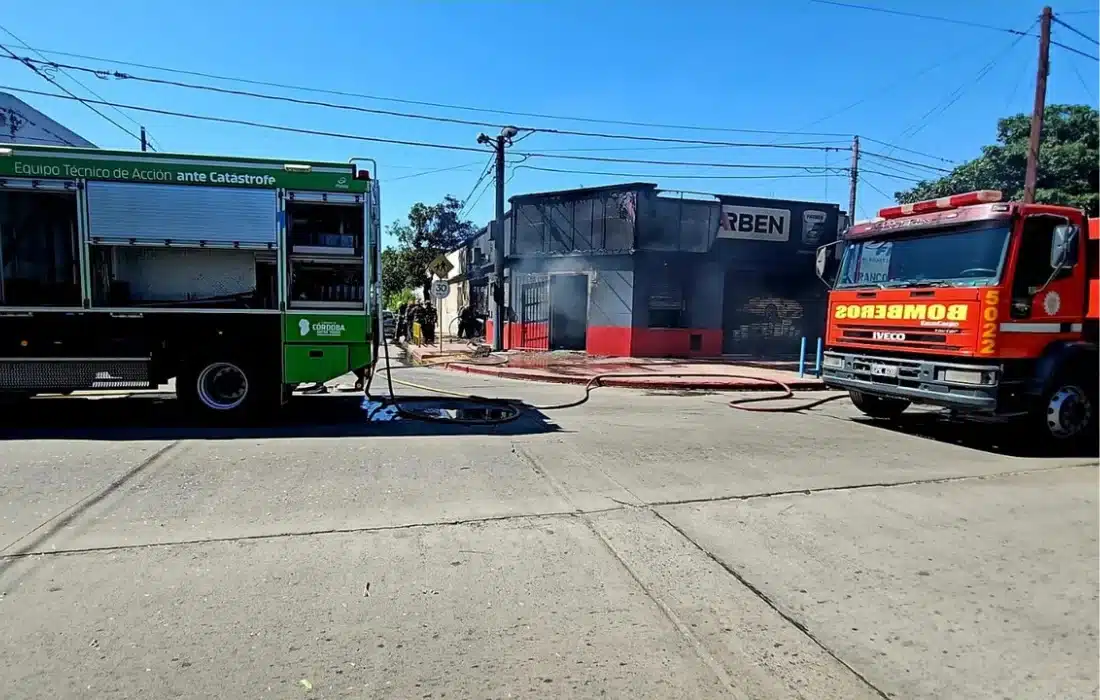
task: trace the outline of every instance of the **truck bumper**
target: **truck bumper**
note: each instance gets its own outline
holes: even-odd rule
[[[998,364],[968,364],[953,362],[948,359],[882,357],[833,351],[824,353],[821,377],[827,386],[840,389],[861,391],[869,394],[904,399],[917,403],[937,406],[965,413],[995,414],[1002,411],[1001,398],[1003,387],[1003,367]]]

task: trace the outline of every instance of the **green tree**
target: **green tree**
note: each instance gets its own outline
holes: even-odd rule
[[[403,305],[407,305],[416,300],[411,290],[407,289],[403,289],[385,298],[384,303],[385,308],[395,312]]]
[[[382,289],[384,301],[392,298],[400,292],[408,289],[413,285],[418,283],[416,277],[411,275],[410,262],[410,257],[403,248],[388,247],[383,249],[381,257],[382,275]]]
[[[473,223],[461,217],[463,202],[448,194],[439,204],[429,205],[418,202],[411,207],[406,222],[396,221],[389,226],[388,233],[398,240],[397,248],[383,250],[383,289],[421,288],[427,293],[430,280],[426,268],[434,258],[455,248],[477,232]],[[387,252],[390,256],[391,281],[386,280],[387,262]]]
[[[1098,170],[1100,131],[1100,115],[1095,108],[1084,105],[1050,105],[1045,110],[1035,201],[1042,203],[1069,205],[1085,210],[1092,216],[1100,214]],[[910,190],[894,193],[898,203],[908,203],[982,189],[1002,190],[1006,199],[1020,201],[1023,196],[1031,115],[1020,114],[1000,119],[997,128],[997,143],[982,148],[982,155],[957,167],[948,174],[936,180],[920,182]]]

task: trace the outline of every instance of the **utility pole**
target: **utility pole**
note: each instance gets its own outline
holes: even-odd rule
[[[505,188],[504,183],[506,139],[502,132],[495,140],[496,159],[495,164],[495,219],[493,247],[494,291],[493,351],[498,352],[503,350],[505,316],[504,295],[504,244]]]
[[[1037,179],[1037,173],[1044,116],[1047,81],[1049,73],[1049,53],[1051,24],[1053,16],[1052,9],[1048,6],[1043,8],[1040,20],[1040,30],[1039,51],[1033,112],[1031,121],[1023,202],[1028,203],[1034,202]]]
[[[141,149],[143,152],[148,150],[148,145],[146,131],[145,127],[141,125],[140,130],[140,139]]]
[[[491,231],[493,246],[493,333],[492,350],[498,352],[503,350],[505,316],[504,291],[505,287],[504,266],[504,252],[505,186],[504,182],[505,162],[505,150],[519,131],[515,127],[507,126],[502,129],[500,135],[494,138],[481,133],[478,138],[478,143],[492,145],[495,155],[495,216]]]
[[[853,136],[852,147],[852,157],[850,171],[850,185],[848,211],[849,221],[856,221],[857,217],[855,212],[857,200],[858,172],[860,152],[860,146],[859,135]]]

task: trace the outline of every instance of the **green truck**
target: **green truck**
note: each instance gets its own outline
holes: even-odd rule
[[[0,148],[0,395],[8,399],[85,390],[125,390],[157,387],[175,376],[177,397],[197,411],[223,416],[249,414],[284,404],[297,384],[325,381],[372,365],[377,340],[379,197],[375,163],[365,159],[336,163],[13,145]]]

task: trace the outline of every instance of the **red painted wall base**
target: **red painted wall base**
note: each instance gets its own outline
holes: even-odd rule
[[[718,329],[663,329],[599,326],[589,326],[587,330],[586,352],[592,355],[619,357],[716,357],[722,354],[722,331]],[[518,322],[505,323],[504,334],[504,348],[514,350],[549,350],[549,331],[547,322],[522,324]],[[485,324],[486,341],[491,343],[493,323],[488,319]]]
[[[601,355],[643,357],[716,357],[722,354],[722,331],[717,329],[669,329],[610,327],[588,327],[587,353]]]

